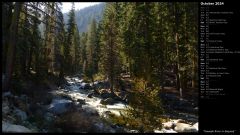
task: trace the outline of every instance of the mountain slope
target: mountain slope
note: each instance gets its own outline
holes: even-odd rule
[[[79,32],[86,32],[89,24],[90,24],[92,19],[95,18],[96,22],[98,23],[101,19],[102,18],[105,5],[105,3],[100,3],[102,4],[98,4],[93,6],[88,7],[78,10],[75,11],[76,21],[78,28]],[[66,25],[68,21],[69,16],[68,18],[68,13],[64,13],[63,15],[64,17],[64,21]]]

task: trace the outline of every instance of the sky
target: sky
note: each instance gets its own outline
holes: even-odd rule
[[[94,5],[99,4],[101,3],[99,2],[74,2],[75,6],[75,10],[80,9]],[[72,6],[72,2],[62,2],[62,12],[65,13],[70,11]]]

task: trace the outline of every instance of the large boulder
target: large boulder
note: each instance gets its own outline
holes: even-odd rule
[[[55,101],[54,99],[50,105],[49,104],[48,111],[49,111],[55,114],[61,114],[66,112],[73,108],[74,105],[72,101],[71,100],[59,99],[55,99]]]
[[[174,129],[176,132],[197,132],[196,128],[195,128],[188,124],[184,123],[176,123],[176,125]]]
[[[77,102],[82,105],[85,105],[86,104],[85,99],[77,99]]]
[[[105,89],[110,87],[110,86],[109,82],[103,81],[95,81],[94,83],[94,87],[98,89]]]
[[[17,133],[27,133],[34,132],[29,129],[23,126],[19,125],[12,124],[2,121],[2,132],[6,132]]]
[[[107,99],[105,98],[110,98],[114,97],[114,95],[110,93],[102,93],[100,94],[102,98]]]
[[[79,89],[82,89],[87,90],[92,89],[92,88],[89,83],[81,83]]]
[[[17,108],[14,110],[14,112],[17,117],[18,118],[23,121],[27,119],[27,115],[26,112],[23,111]]]
[[[199,122],[195,123],[192,127],[196,129],[198,132],[198,126],[199,128],[198,123]]]
[[[9,100],[3,100],[2,105],[2,114],[6,114],[10,112],[10,105],[8,101]]]
[[[102,114],[103,117],[107,118],[111,115],[112,115],[111,111],[104,111]]]
[[[55,118],[55,116],[51,113],[47,112],[46,114],[45,112],[44,119],[45,120],[48,122],[52,122]]]
[[[14,97],[13,101],[13,105],[18,108],[24,111],[27,111],[28,109],[28,105],[29,107],[28,103],[21,98],[16,96],[17,97]]]
[[[99,116],[99,115],[96,109],[88,106],[89,105],[83,105],[82,108],[86,113],[87,115],[92,116]]]
[[[118,102],[112,98],[106,98],[108,99],[101,100],[100,103],[104,105],[108,105],[106,104],[112,105]]]
[[[4,97],[12,97],[13,96],[11,92],[9,91],[5,92],[3,92],[2,95]]]
[[[89,93],[87,96],[88,98],[92,98],[94,94],[93,92]]]

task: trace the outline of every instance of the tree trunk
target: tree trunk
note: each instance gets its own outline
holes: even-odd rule
[[[178,40],[179,36],[178,38],[178,33],[176,33],[175,36],[176,45],[177,59],[177,82],[178,86],[177,89],[179,90],[180,96],[181,98],[182,96],[182,83],[181,78],[182,80],[181,75],[179,69],[180,71],[180,65],[179,50]]]
[[[176,68],[177,83],[177,88],[179,91],[180,97],[182,97],[182,85],[181,78],[182,80],[181,76],[180,65],[179,48],[179,43],[178,45],[179,39],[178,31],[179,25],[179,17],[180,19],[177,9],[177,3],[174,3],[174,8],[173,6],[174,10],[173,8],[174,12],[175,24],[174,30],[175,34],[175,40],[177,56],[177,68],[176,66],[177,70]]]
[[[5,67],[6,67],[7,52],[8,50],[7,51],[8,47],[7,44],[9,40],[9,31],[11,24],[11,19],[13,14],[12,13],[13,6],[12,2],[6,3],[4,2],[2,6],[2,18],[5,18],[3,19],[2,20],[2,73],[5,73],[6,71]]]
[[[30,67],[31,69],[32,58],[33,50],[33,46],[31,46],[29,54],[29,57],[27,67],[27,72],[29,75],[31,70]]]
[[[193,65],[192,72],[192,88],[196,88],[196,65],[197,61],[196,63],[194,56],[193,58],[192,67]]]
[[[12,22],[10,28],[10,39],[8,45],[9,48],[8,49],[7,55],[6,68],[6,77],[3,84],[3,89],[4,91],[8,91],[9,89],[12,73],[13,67],[14,56],[16,47],[17,35],[18,27],[18,23],[20,14],[21,6],[24,4],[21,2],[16,2],[14,8],[14,13],[12,18]]]

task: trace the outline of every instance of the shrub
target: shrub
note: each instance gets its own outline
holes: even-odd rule
[[[105,76],[101,73],[96,74],[94,76],[94,80],[104,80],[105,78]]]
[[[127,126],[132,129],[136,129],[140,131],[141,132],[151,132],[156,128],[162,128],[161,120],[162,120],[163,109],[161,103],[161,101],[158,95],[159,95],[160,89],[159,87],[146,87],[146,81],[142,80],[137,80],[132,91],[129,96],[129,105],[131,106],[128,110],[126,116],[112,116],[111,118],[113,122],[123,125]]]

